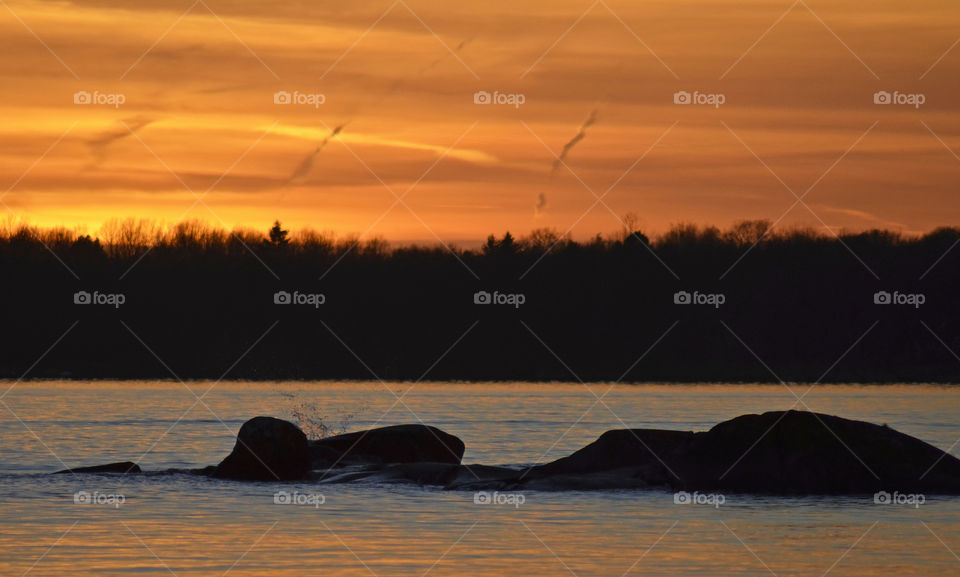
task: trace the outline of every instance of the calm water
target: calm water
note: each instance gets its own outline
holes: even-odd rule
[[[264,383],[26,383],[18,383],[0,403],[0,575],[324,575],[674,575],[960,575],[960,499],[928,496],[923,506],[876,505],[870,495],[859,498],[756,498],[728,495],[723,506],[678,505],[666,491],[525,492],[523,505],[474,504],[474,494],[402,485],[246,484],[175,475],[147,475],[125,479],[97,476],[45,475],[58,469],[121,460],[137,460],[145,470],[213,465],[229,452],[242,421],[259,414],[289,417],[296,408],[336,429],[346,420],[348,430],[422,420],[460,436],[468,446],[464,462],[520,465],[556,459],[590,442],[607,429],[629,426],[700,430],[739,414],[791,408],[795,399],[784,386],[629,386],[546,384]],[[884,423],[956,453],[960,434],[960,388],[925,386],[830,386],[813,389],[804,400],[812,410]],[[281,490],[325,500],[317,506],[274,504],[274,493]],[[74,503],[77,491],[125,500],[122,505]]]

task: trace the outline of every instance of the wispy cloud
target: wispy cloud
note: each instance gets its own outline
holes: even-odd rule
[[[560,154],[553,164],[552,169],[555,172],[564,162],[569,153],[579,142],[585,138],[586,134],[586,130],[596,122],[598,110],[596,108],[591,111],[589,116],[580,127],[576,135],[564,145]]]
[[[285,182],[283,186],[289,186],[300,182],[307,177],[311,170],[315,159],[326,146],[330,140],[338,136],[347,124],[341,124],[334,128],[322,141],[319,145],[300,162]]]
[[[538,217],[542,214],[545,209],[547,205],[547,196],[543,193],[538,193],[537,201],[534,207],[534,216]]]
[[[154,119],[138,116],[129,119],[121,120],[122,125],[114,130],[107,131],[87,141],[86,143],[90,149],[93,158],[89,168],[98,168],[106,159],[109,146],[116,142],[129,137],[155,121]]]
[[[499,163],[499,158],[482,150],[459,148],[448,150],[449,145],[437,145],[385,137],[379,135],[350,131],[352,132],[338,135],[338,139],[351,144],[378,146],[411,150],[429,151],[438,154],[446,153],[447,157],[471,163],[486,165]],[[322,130],[310,127],[291,125],[278,124],[270,131],[277,134],[298,138],[314,140],[320,138],[327,138]],[[268,127],[260,127],[261,131]]]

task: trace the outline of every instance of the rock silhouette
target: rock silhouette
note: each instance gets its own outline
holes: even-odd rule
[[[428,462],[454,464],[460,464],[465,448],[463,440],[432,426],[414,424],[391,426],[339,435],[310,442],[311,453],[314,457],[314,468],[332,465],[338,461],[349,463],[356,461],[378,463],[407,463]]]
[[[782,494],[847,494],[891,491],[960,494],[960,460],[923,441],[881,425],[811,412],[791,410],[741,416],[721,423],[703,433],[641,429],[607,431],[596,441],[567,457],[531,469],[513,484],[517,486],[547,486],[579,478],[584,486],[663,486],[675,489]]]
[[[81,473],[108,473],[131,474],[136,474],[142,472],[141,468],[135,463],[127,461],[100,465],[67,469],[55,472],[54,474]]]
[[[887,492],[960,495],[960,460],[925,442],[882,425],[811,412],[790,410],[738,416],[702,432],[643,429],[610,430],[577,452],[549,463],[525,468],[460,464],[465,447],[460,439],[435,427],[417,424],[391,426],[346,434],[310,442],[293,423],[269,417],[255,417],[242,425],[233,452],[218,465],[188,472],[200,475],[241,480],[273,481],[310,480],[320,483],[342,483],[360,480],[411,483],[461,490],[572,490],[642,488],[784,495],[873,494]],[[62,472],[140,472],[134,463],[116,463]]]
[[[296,480],[304,478],[311,468],[310,455],[306,436],[298,427],[290,422],[270,417],[258,416],[245,422],[238,433],[236,445],[231,453],[213,471],[212,476],[216,477],[243,480],[276,481]]]

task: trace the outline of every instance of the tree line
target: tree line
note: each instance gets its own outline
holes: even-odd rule
[[[546,228],[522,236],[492,235],[478,248],[394,245],[379,237],[362,241],[312,230],[288,231],[278,222],[269,230],[223,230],[195,220],[165,228],[147,219],[111,220],[95,236],[61,228],[46,229],[10,223],[0,229],[0,307],[7,337],[0,351],[0,376],[7,378],[144,378],[647,381],[955,382],[960,371],[960,298],[960,228],[940,228],[918,237],[885,230],[832,234],[809,229],[773,229],[769,221],[743,221],[725,229],[684,223],[652,238],[633,228],[580,241]]]

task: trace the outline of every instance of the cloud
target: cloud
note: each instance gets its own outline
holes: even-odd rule
[[[338,135],[346,125],[346,123],[336,126],[323,140],[316,148],[301,161],[284,183],[284,187],[302,181],[308,175],[312,168],[314,160],[325,147],[330,140]]]
[[[834,213],[865,221],[871,226],[877,226],[888,229],[894,229],[905,230],[910,228],[906,224],[886,219],[870,212],[833,206],[821,204],[813,204],[812,207],[825,212]],[[843,228],[841,227],[827,227],[830,228]]]
[[[570,150],[586,136],[586,129],[596,122],[598,109],[594,108],[588,117],[580,127],[577,134],[569,141],[564,146],[559,156],[554,162],[552,168],[552,172],[555,172],[564,162]]]
[[[452,52],[447,52],[432,62],[424,68],[419,71],[418,76],[423,74],[431,70],[452,55],[457,56],[468,43],[472,41],[472,37],[462,41],[454,48]]]
[[[547,205],[547,199],[545,194],[539,192],[537,199],[534,209],[534,216],[537,217],[541,215]]]
[[[96,168],[105,161],[107,153],[107,148],[112,144],[118,141],[134,134],[155,121],[152,119],[138,116],[129,119],[125,119],[120,121],[123,127],[112,131],[105,132],[96,137],[91,139],[86,142],[94,158],[89,168]]]
[[[385,137],[373,134],[356,133],[355,131],[339,137],[345,142],[371,146],[378,146],[401,149],[429,151],[449,158],[480,165],[491,165],[501,163],[499,158],[481,150],[461,148],[449,149],[449,145],[436,145]],[[294,125],[277,124],[268,129],[273,133],[296,138],[311,139],[317,138],[321,133],[318,129]],[[268,127],[258,127],[257,130],[263,130]]]

